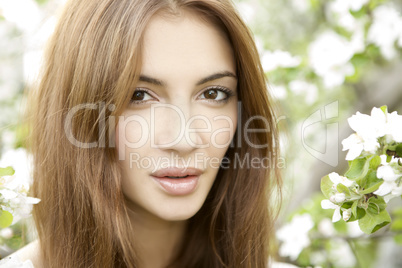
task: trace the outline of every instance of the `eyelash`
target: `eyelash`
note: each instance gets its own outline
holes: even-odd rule
[[[227,103],[231,97],[232,97],[236,94],[233,91],[225,87],[221,86],[211,86],[209,87],[208,87],[204,90],[203,91],[200,95],[201,96],[205,93],[210,90],[215,90],[220,91],[226,94],[226,96],[224,99],[218,100],[217,100],[202,98],[209,102],[218,103]]]
[[[140,92],[144,92],[149,95],[153,98],[155,98],[150,91],[151,90],[149,90],[145,88],[138,88],[134,91],[133,95],[133,97],[135,93]],[[130,100],[130,104],[140,104],[145,103],[149,100],[146,100],[136,101],[131,98]]]
[[[209,99],[203,98],[202,99],[208,102],[219,103],[227,103],[231,97],[232,97],[236,94],[233,91],[225,87],[221,86],[210,86],[203,90],[201,94],[199,95],[201,96],[210,90],[216,90],[222,92],[226,94],[226,96],[224,99],[218,100]],[[151,92],[151,91],[145,88],[138,88],[134,91],[133,95],[138,92],[144,92],[149,95],[153,98],[155,98]],[[148,102],[148,100],[146,100],[136,101],[131,99],[129,103],[134,105],[138,104],[142,104]]]

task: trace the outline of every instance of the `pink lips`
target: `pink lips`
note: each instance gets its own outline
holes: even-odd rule
[[[198,183],[199,176],[203,173],[201,170],[194,168],[180,168],[173,167],[169,168],[161,169],[151,174],[152,178],[161,185],[164,190],[169,194],[174,195],[186,195],[192,193],[195,189]]]

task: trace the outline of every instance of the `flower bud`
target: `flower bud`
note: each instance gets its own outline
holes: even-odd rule
[[[351,209],[346,209],[348,210],[343,211],[342,216],[343,216],[343,220],[346,221],[350,219],[351,215]]]
[[[336,194],[330,197],[330,201],[334,203],[339,203],[343,202],[346,198],[345,194],[343,193],[336,193]]]

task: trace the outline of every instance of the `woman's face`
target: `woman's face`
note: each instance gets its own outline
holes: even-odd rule
[[[156,16],[150,21],[145,32],[143,47],[143,62],[140,81],[136,86],[136,90],[129,105],[120,118],[116,132],[116,142],[121,166],[123,170],[122,187],[130,209],[138,215],[151,215],[167,221],[185,220],[193,216],[202,206],[219,170],[220,163],[232,140],[237,124],[237,83],[235,62],[232,49],[228,41],[216,27],[201,20],[195,14],[185,13],[176,18]]]

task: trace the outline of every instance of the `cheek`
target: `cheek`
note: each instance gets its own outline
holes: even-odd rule
[[[115,135],[116,148],[119,153],[119,155],[124,154],[124,151],[132,151],[140,148],[146,144],[149,130],[147,119],[141,116],[132,114],[133,115],[126,115],[120,118],[116,128]]]
[[[214,122],[213,121],[212,132],[210,138],[211,145],[216,148],[227,148],[230,144],[235,132],[237,124],[236,125],[237,121],[236,118],[230,117],[220,117],[219,119]]]
[[[123,129],[119,130],[119,132],[125,135],[120,137],[120,138],[128,143],[137,143],[142,140],[143,136],[144,138],[145,133],[143,133],[145,130],[143,124],[137,121],[131,121],[126,124],[122,125]]]
[[[237,102],[233,102],[229,107],[227,107],[222,115],[218,115],[214,117],[211,121],[213,130],[210,139],[213,146],[217,148],[228,148],[232,140],[236,130],[237,126]]]

